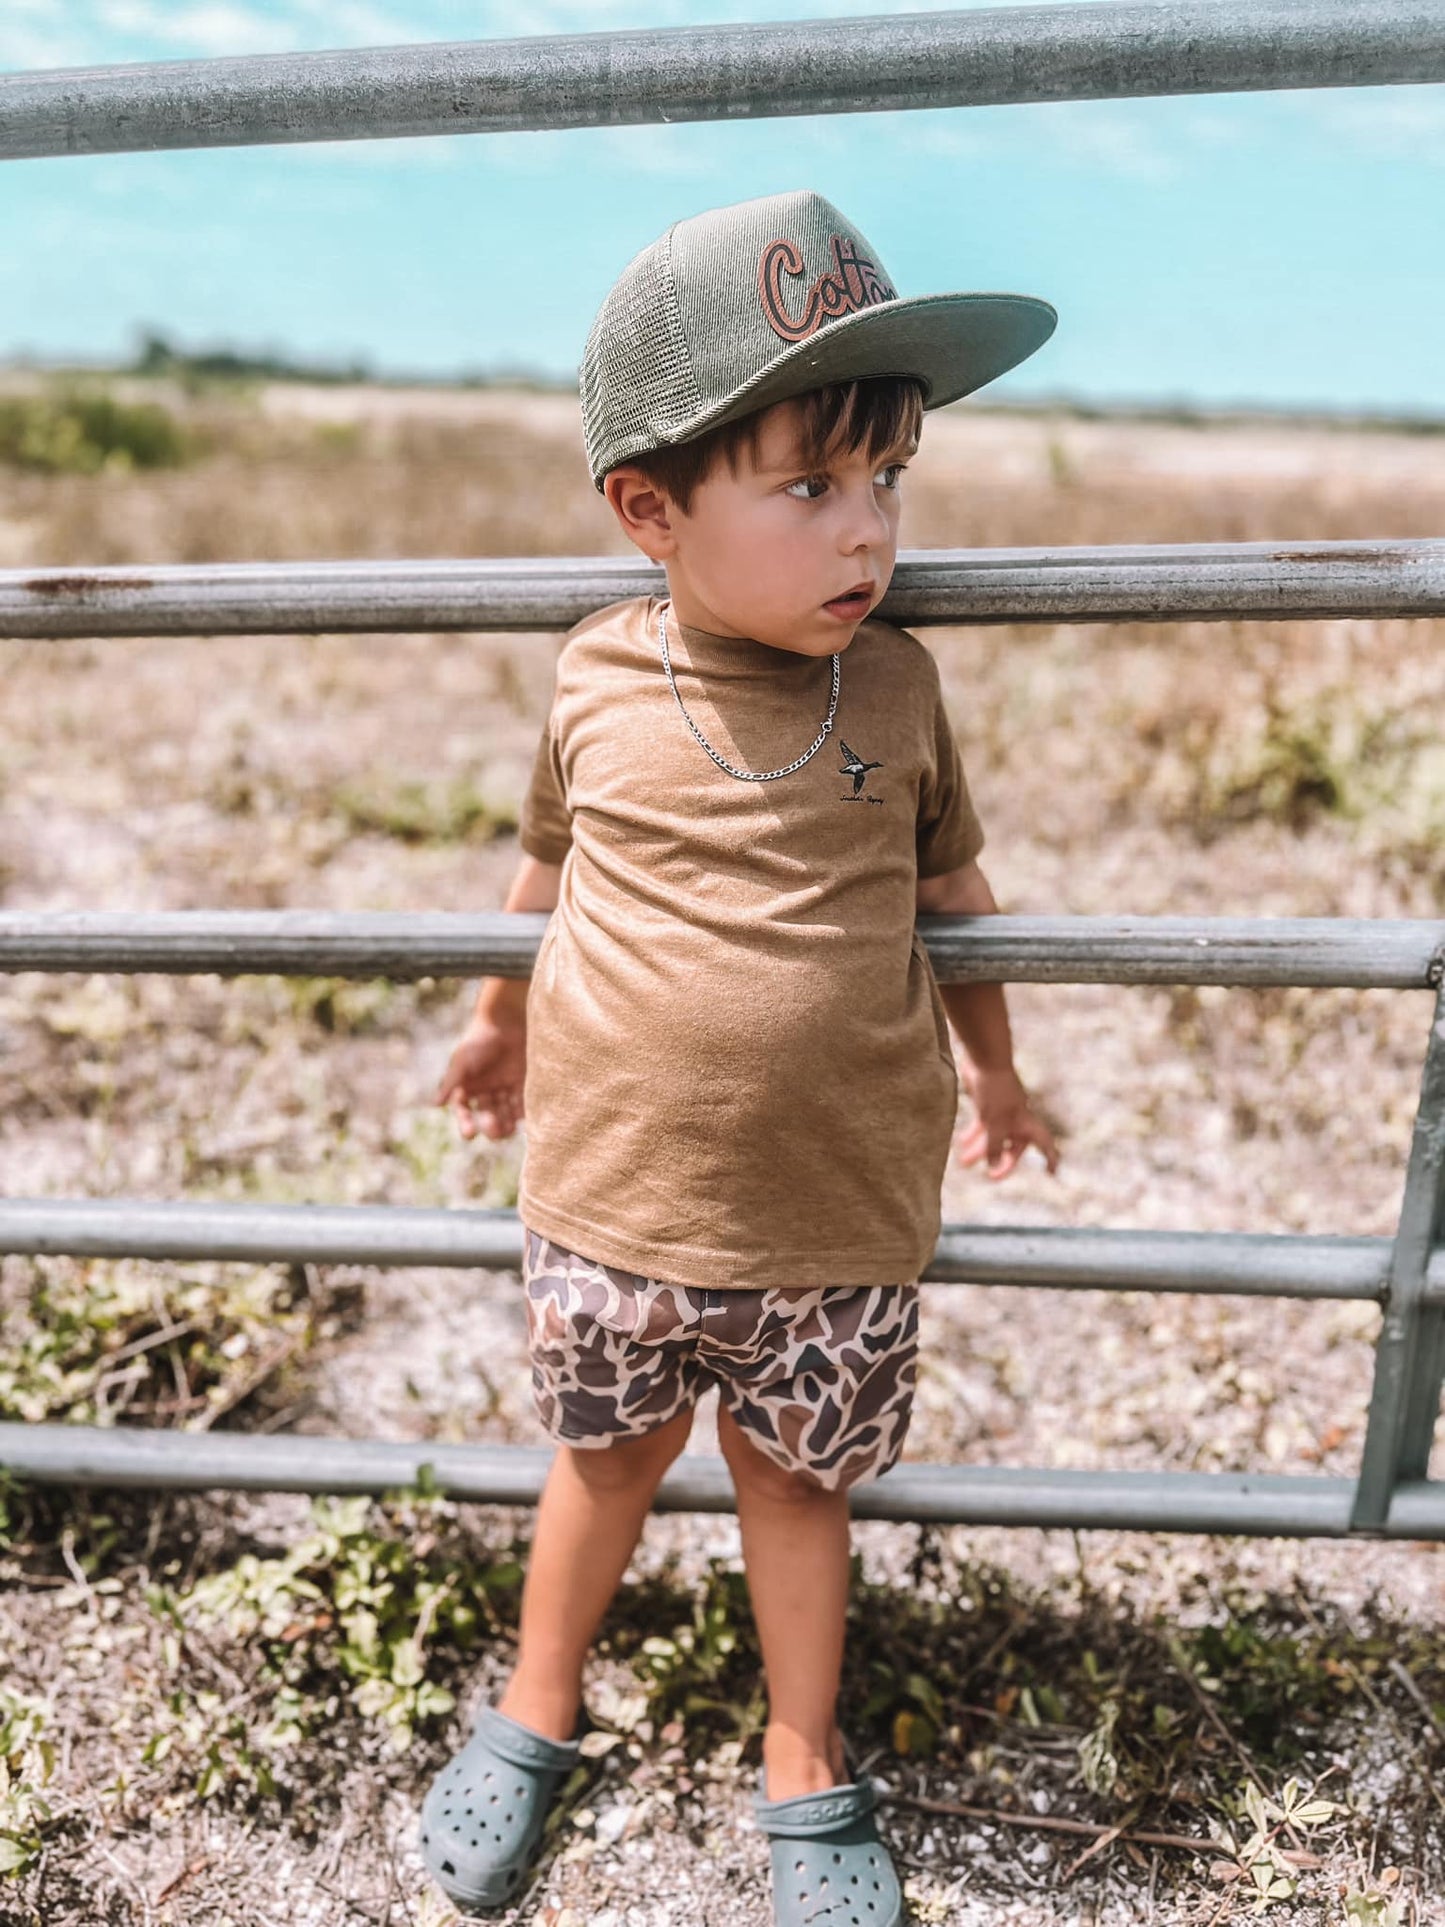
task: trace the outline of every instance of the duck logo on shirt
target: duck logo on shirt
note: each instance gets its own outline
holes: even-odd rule
[[[864,761],[840,737],[839,744],[842,761],[841,773],[852,777],[853,787],[851,796],[846,796],[841,800],[860,800],[881,805],[884,799],[874,796],[863,797],[862,793],[868,772],[884,766],[881,761]]]

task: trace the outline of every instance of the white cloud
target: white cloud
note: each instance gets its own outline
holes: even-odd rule
[[[370,0],[293,0],[294,11],[304,26],[306,46],[328,46],[347,44],[371,46],[400,44],[421,39],[475,37],[474,13],[463,30],[453,34],[441,32],[432,24],[370,4]]]
[[[794,20],[803,0],[392,0],[391,5],[372,0],[0,0],[0,61],[15,69],[62,64],[101,64],[158,58],[225,56],[345,46],[378,45]],[[997,0],[940,0],[930,9],[913,0],[827,0],[827,16],[835,18],[987,7]]]
[[[1046,132],[1066,155],[1104,172],[1139,179],[1162,181],[1179,177],[1180,165],[1177,154],[1159,143],[1146,128],[1125,114],[1094,103],[1061,103],[1038,108],[1038,129]]]
[[[1292,97],[1290,104],[1295,117],[1303,117],[1324,137],[1334,142],[1345,138],[1358,153],[1445,167],[1445,88],[1408,86],[1354,91],[1322,90],[1307,97]]]
[[[949,124],[929,123],[926,116],[911,117],[917,124],[898,128],[896,137],[900,146],[909,154],[945,160],[978,159],[996,150],[996,138],[978,123],[964,124],[960,118]]]
[[[91,44],[85,35],[75,33],[71,27],[54,19],[52,10],[46,5],[27,4],[25,0],[11,0],[0,20],[0,68],[19,71],[45,69],[83,64],[93,57]]]
[[[285,9],[259,9],[236,4],[236,0],[202,0],[201,4],[175,6],[160,4],[160,0],[97,0],[94,19],[99,28],[156,42],[170,53],[201,56],[239,55],[287,50],[297,45],[294,22],[284,19]]]
[[[1180,102],[1175,110],[1175,127],[1178,135],[1203,147],[1234,147],[1247,137],[1238,115],[1225,108],[1199,107],[1189,102]]]

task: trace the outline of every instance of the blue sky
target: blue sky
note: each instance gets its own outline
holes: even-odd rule
[[[593,310],[622,264],[678,216],[756,194],[809,185],[833,199],[867,235],[902,294],[975,287],[1043,294],[1061,311],[1054,340],[988,394],[1004,399],[1363,409],[1444,415],[1445,86],[1076,103],[786,120],[42,160],[1,164],[0,358],[126,358],[146,325],[185,345],[280,349],[301,357],[364,358],[382,372],[444,375],[510,366],[570,378]],[[2,0],[0,70],[802,16],[808,0],[475,0]],[[926,12],[919,0],[830,0],[827,15]]]

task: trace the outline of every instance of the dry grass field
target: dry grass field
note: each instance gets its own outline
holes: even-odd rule
[[[889,1797],[883,1815],[919,1923],[1206,1927],[1251,1920],[1385,1927],[1445,1919],[1445,1557],[1436,1547],[917,1527],[863,1521],[844,1721]],[[414,1820],[421,1791],[507,1669],[530,1513],[408,1496],[336,1506],[297,1497],[62,1495],[0,1483],[0,1869],[0,1924],[30,1927],[438,1927],[453,1917],[421,1873]],[[557,638],[447,634],[0,643],[0,909],[494,908],[515,860],[514,817],[549,691]],[[1442,917],[1445,911],[1445,624],[1355,621],[975,628],[931,632],[988,843],[981,860],[1005,911]],[[0,980],[0,1192],[499,1206],[514,1199],[520,1145],[463,1144],[430,1099],[473,988],[463,984],[16,974]],[[977,1222],[1391,1233],[1431,1005],[1427,993],[1020,986],[1009,992],[1021,1069],[1061,1136],[1059,1174],[1030,1159],[1004,1184],[953,1171],[945,1215]],[[538,1444],[516,1277],[418,1270],[45,1260],[0,1257],[0,1417]],[[145,383],[202,441],[182,466],[80,473],[0,464],[0,565],[621,551],[583,467],[574,404],[560,395],[287,387],[192,395]],[[931,1287],[910,1460],[1349,1474],[1359,1452],[1378,1312],[1370,1306]],[[605,1628],[588,1686],[595,1749],[562,1803],[531,1893],[506,1919],[546,1927],[752,1927],[767,1920],[767,1847],[748,1819],[762,1709],[734,1518],[654,1514]],[[933,416],[906,486],[905,547],[1429,536],[1445,529],[1445,437],[1263,424],[1208,427],[994,413],[965,405]],[[710,1407],[688,1449],[717,1450]]]

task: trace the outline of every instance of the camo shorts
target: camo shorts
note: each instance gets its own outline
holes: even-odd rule
[[[880,1477],[898,1461],[908,1427],[918,1366],[919,1290],[917,1283],[881,1286],[722,1290],[685,1286],[615,1268],[581,1257],[526,1229],[523,1270],[535,1404],[548,1435],[575,1448],[598,1448],[656,1430],[698,1399],[714,1381],[736,1424],[756,1448],[785,1470],[805,1474],[825,1489],[837,1490]]]

